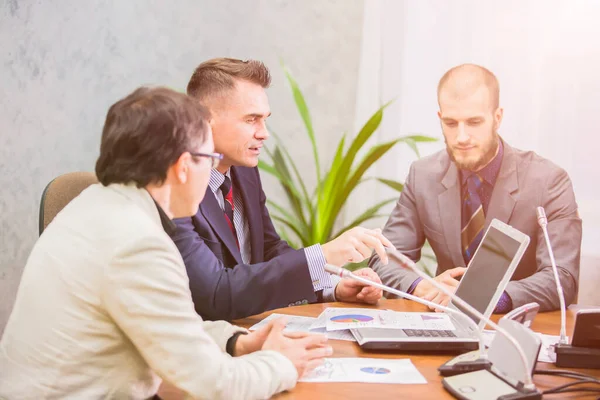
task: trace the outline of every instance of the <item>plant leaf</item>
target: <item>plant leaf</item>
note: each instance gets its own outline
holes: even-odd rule
[[[308,237],[309,231],[306,225],[301,223],[299,220],[290,213],[283,207],[271,200],[267,199],[266,201],[269,208],[272,208],[282,215],[282,216],[286,218],[288,222],[296,227],[295,232],[300,232],[299,238],[304,242]]]
[[[344,134],[341,139],[338,145],[335,155],[328,173],[326,177],[324,177],[324,185],[321,187],[325,195],[331,191],[331,186],[335,183],[343,158],[343,152],[346,138],[346,134]]]
[[[297,83],[286,65],[282,63],[282,66],[286,77],[291,87],[296,105],[305,126],[311,142],[317,175],[317,182],[321,182],[321,171],[317,145],[312,122],[308,108],[304,97]]]
[[[301,197],[291,178],[286,162],[280,150],[277,146],[273,152],[273,157],[274,165],[282,178],[280,182],[284,183],[283,187],[292,208],[292,210],[303,225],[307,225],[302,204]]]
[[[376,178],[376,180],[399,192],[402,192],[404,187],[403,183],[398,181],[381,178]]]
[[[334,215],[338,215],[344,203],[351,193],[355,188],[368,168],[392,148],[396,144],[404,138],[401,138],[381,144],[372,147],[360,162],[358,166],[354,170],[350,178],[337,195],[330,210],[327,210]],[[333,223],[329,223],[331,224],[324,227],[324,231],[328,236],[333,226]]]
[[[420,154],[415,141],[411,138],[406,138],[405,142],[416,154],[418,158],[420,158]]]
[[[309,220],[313,220],[315,211],[312,202],[305,185],[304,181],[301,176],[293,159],[287,150],[286,146],[282,145],[282,142],[278,135],[273,132],[271,132],[277,141],[279,145],[277,148],[282,149],[283,153],[286,157],[292,168],[296,177],[296,181],[300,184],[303,196],[303,200],[307,209],[309,213]],[[271,154],[271,158],[273,157]]]
[[[259,159],[258,164],[258,168],[276,177],[280,181],[283,179],[277,171],[273,166]]]
[[[320,197],[317,206],[317,215],[327,215],[327,221],[318,220],[316,224],[313,224],[313,237],[318,239],[319,242],[329,238],[333,226],[342,206],[336,206],[341,200],[342,204],[346,201],[347,197],[340,198],[343,192],[355,158],[358,152],[380,125],[383,115],[384,109],[392,103],[388,102],[377,110],[364,125],[351,143],[348,151],[342,159],[335,171],[332,175],[331,169],[328,178],[329,182],[325,186],[327,189],[324,196]]]
[[[407,135],[409,136],[405,136],[405,138],[408,138],[416,142],[435,142],[439,140],[437,138],[421,135]]]
[[[298,231],[297,227],[288,221],[288,220],[277,215],[271,215],[272,219],[279,222],[292,230],[302,242],[303,246],[308,246],[302,238],[303,237],[300,231]]]
[[[284,226],[281,226],[281,232],[279,233],[281,238],[289,244],[292,248],[296,249],[300,248],[299,247],[296,241],[291,238],[288,233]]]
[[[319,189],[320,189],[321,196],[317,196],[319,201],[316,206],[316,213],[325,217],[319,218],[313,225],[313,239],[317,242],[322,242],[322,227],[328,225],[328,219],[336,219],[338,215],[333,215],[325,213],[325,207],[322,207],[323,203],[330,201],[336,194],[336,186],[340,183],[337,178],[339,174],[340,168],[343,161],[343,152],[345,144],[345,140],[346,136],[344,134],[338,144],[337,150],[328,173],[327,174]]]
[[[339,235],[352,228],[359,225],[367,220],[386,215],[382,214],[377,214],[381,207],[391,203],[397,201],[397,197],[393,197],[382,201],[376,204],[365,211],[357,217],[349,224],[343,228],[339,230],[336,234],[331,237],[335,238],[339,236]]]

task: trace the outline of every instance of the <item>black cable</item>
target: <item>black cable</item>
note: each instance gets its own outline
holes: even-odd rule
[[[562,374],[571,375],[576,375],[584,377],[588,377],[592,379],[600,379],[590,375],[576,371],[560,369],[535,369],[534,374],[556,375],[564,375]]]
[[[533,374],[550,375],[555,375],[562,376],[575,379],[576,378],[583,378],[591,380],[600,381],[600,378],[587,374],[581,373],[576,371],[556,369],[550,370],[535,370]]]
[[[558,392],[546,393],[542,393],[545,395],[559,394],[568,393],[582,392],[595,393],[600,393],[600,388],[589,388],[583,387],[585,388],[572,388],[566,389]]]
[[[573,386],[584,384],[600,384],[600,379],[593,376],[575,371],[567,370],[559,370],[555,369],[553,370],[535,370],[535,374],[558,376],[562,376],[567,378],[576,379],[576,381],[571,382],[543,391],[543,394],[554,394],[580,391],[600,393],[600,388],[580,387],[575,389]]]
[[[555,376],[561,376],[566,378],[582,380],[587,380],[591,381],[598,382],[600,383],[600,379],[597,378],[584,375],[574,374],[558,374]]]
[[[569,391],[577,391],[580,389],[589,389],[587,388],[572,388],[572,386],[583,384],[596,384],[600,385],[600,381],[594,380],[577,380],[579,381],[570,382],[544,391],[541,393],[546,394],[563,393]],[[600,393],[600,387],[596,388],[589,388]]]

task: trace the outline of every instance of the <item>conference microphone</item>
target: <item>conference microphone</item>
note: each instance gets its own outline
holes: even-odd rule
[[[357,275],[346,269],[329,264],[325,264],[324,270],[332,275],[336,275],[342,278],[349,278],[360,282],[366,285],[378,288],[389,293],[408,299],[433,308],[437,308],[446,312],[454,315],[465,320],[467,324],[471,325],[478,336],[480,360],[487,360],[487,355],[485,348],[482,332],[478,328],[477,323],[465,314],[457,310],[437,304],[432,302],[382,284],[378,283]],[[484,366],[485,362],[479,362],[478,366]]]
[[[559,344],[568,344],[566,332],[566,308],[563,289],[559,278],[558,271],[547,229],[548,222],[544,208],[540,206],[536,208],[537,219],[538,223],[542,229],[550,259],[554,277],[559,298],[561,313],[561,323]]]
[[[544,208],[540,206],[536,208],[537,219],[543,233],[550,259],[559,299],[561,312],[561,319],[560,338],[558,342],[554,347],[556,358],[555,365],[562,367],[589,368],[600,368],[600,364],[598,361],[599,350],[594,348],[584,347],[569,344],[566,335],[566,307],[562,285],[559,277],[556,263],[547,228],[548,222]],[[577,327],[577,319],[576,321],[576,329]]]
[[[479,319],[484,321],[494,329],[508,341],[517,352],[521,365],[527,373],[522,375],[523,382],[508,385],[513,391],[510,395],[512,399],[541,399],[542,396],[533,383],[531,373],[533,369],[523,348],[513,335],[477,310],[461,298],[430,277],[417,267],[414,261],[394,248],[386,247],[386,251],[401,267],[412,271],[451,298],[453,302]],[[481,370],[444,378],[443,383],[446,389],[457,398],[501,398],[509,393],[506,388],[500,389],[501,385],[507,385],[506,377],[501,377],[491,370]],[[462,391],[467,389],[469,393]]]

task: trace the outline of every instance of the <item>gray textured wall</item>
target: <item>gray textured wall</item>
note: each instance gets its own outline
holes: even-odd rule
[[[204,59],[219,56],[262,59],[274,74],[273,85],[269,92],[273,114],[270,126],[289,143],[294,143],[294,153],[305,160],[301,166],[312,168],[308,143],[278,63],[280,56],[289,65],[303,88],[312,112],[322,151],[330,156],[341,132],[352,129],[362,23],[363,0],[154,0],[56,0],[50,1],[0,0],[0,277],[0,333],[12,307],[24,263],[37,237],[39,197],[47,182],[57,175],[74,170],[92,170],[98,151],[101,128],[108,106],[141,84],[160,84],[183,89],[194,67]],[[266,178],[267,194],[280,197],[276,183]]]

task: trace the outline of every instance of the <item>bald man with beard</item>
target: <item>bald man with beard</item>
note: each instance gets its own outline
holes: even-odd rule
[[[504,313],[532,301],[539,303],[542,311],[559,309],[559,301],[548,251],[536,217],[536,207],[544,206],[548,219],[548,229],[567,305],[575,301],[578,288],[582,225],[570,178],[562,168],[532,152],[519,150],[510,146],[498,133],[503,117],[503,110],[500,106],[498,81],[492,72],[478,65],[464,64],[453,68],[444,74],[439,83],[437,93],[439,108],[438,115],[446,145],[446,149],[412,163],[404,189],[383,231],[383,235],[389,239],[397,249],[415,261],[419,261],[425,240],[429,242],[437,258],[438,266],[435,279],[454,292],[459,281],[492,219],[496,218],[529,235],[531,242],[496,307],[495,312]],[[379,275],[383,283],[442,305],[447,305],[449,298],[412,272],[401,269],[391,263],[383,266],[376,253],[368,263]]]

